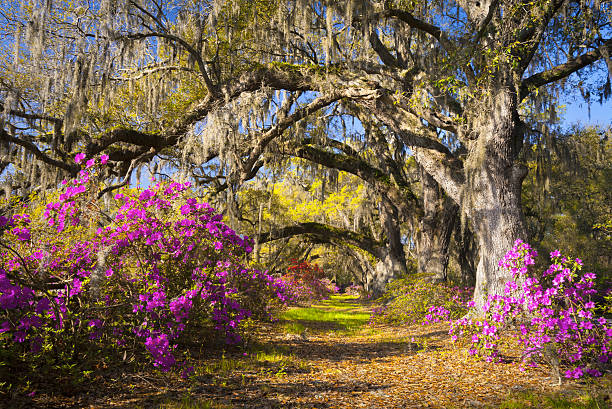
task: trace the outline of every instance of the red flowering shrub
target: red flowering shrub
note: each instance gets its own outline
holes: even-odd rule
[[[338,293],[338,288],[329,279],[325,277],[325,272],[315,264],[311,264],[306,261],[298,261],[294,259],[288,268],[286,273],[281,279],[286,285],[289,291],[292,295],[291,300],[296,303],[307,303],[328,298],[331,294]]]

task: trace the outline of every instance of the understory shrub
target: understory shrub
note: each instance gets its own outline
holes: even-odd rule
[[[144,190],[124,189],[113,195],[108,208],[101,208],[97,199],[103,187],[98,174],[109,158],[104,155],[98,159],[89,159],[75,180],[63,182],[63,186],[43,208],[25,209],[8,217],[0,217],[0,345],[4,375],[10,374],[17,366],[34,368],[61,363],[99,361],[102,356],[146,356],[157,367],[165,371],[177,366],[189,371],[180,358],[181,335],[187,330],[210,324],[231,343],[240,341],[240,324],[253,317],[265,317],[271,304],[286,302],[288,293],[285,283],[247,265],[245,256],[253,249],[250,239],[235,232],[222,222],[222,216],[207,204],[190,195],[189,184],[161,183]],[[77,164],[83,160],[84,154],[76,156]]]
[[[446,283],[433,283],[425,277],[411,274],[390,282],[387,286],[387,290],[383,298],[383,305],[373,310],[370,322],[374,324],[389,324],[398,325],[410,323],[420,323],[425,324],[459,318],[467,313],[466,302],[472,297],[473,288],[463,288]]]
[[[291,295],[291,301],[296,304],[307,303],[329,298],[330,295],[338,292],[338,287],[327,278],[324,271],[316,264],[312,264],[306,261],[300,261],[293,259],[285,274],[281,278],[286,285]]]
[[[364,297],[365,293],[364,287],[362,285],[356,284],[352,284],[345,288],[344,293],[348,295],[355,296]]]
[[[597,306],[593,300],[597,293],[595,286],[595,273],[580,273],[582,260],[563,257],[558,250],[550,254],[552,263],[549,268],[540,273],[530,271],[530,266],[534,266],[537,253],[527,244],[518,239],[514,246],[500,262],[501,266],[512,272],[514,279],[506,283],[504,295],[489,295],[483,309],[484,316],[479,318],[467,316],[452,323],[450,332],[454,340],[459,336],[467,337],[471,345],[469,350],[470,354],[484,357],[488,361],[500,361],[499,344],[500,336],[506,330],[513,328],[526,365],[535,366],[541,360],[551,364],[557,372],[560,365],[570,366],[563,374],[568,378],[579,378],[586,375],[600,376],[612,358],[612,328],[604,316],[598,316]],[[602,306],[601,311],[610,307]]]

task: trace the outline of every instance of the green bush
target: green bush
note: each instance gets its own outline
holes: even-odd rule
[[[462,288],[446,283],[431,283],[427,277],[411,274],[393,281],[387,285],[387,290],[383,298],[383,306],[373,310],[370,323],[375,324],[393,324],[420,323],[424,324],[447,320],[457,319],[467,313],[466,303],[472,298],[473,288]]]

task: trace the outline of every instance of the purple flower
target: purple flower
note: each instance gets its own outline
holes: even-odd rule
[[[6,332],[10,331],[11,329],[11,325],[9,321],[3,321],[0,325],[0,334]]]
[[[74,159],[77,164],[81,162],[85,157],[85,155],[84,153],[80,153],[76,155]]]
[[[72,287],[69,292],[69,294],[70,296],[74,296],[82,292],[82,284],[80,280],[78,279],[74,279],[72,283]]]
[[[102,321],[98,319],[94,319],[90,321],[89,322],[88,326],[94,328],[98,328],[102,326]]]
[[[578,367],[573,370],[567,370],[565,373],[565,377],[568,378],[579,378],[583,375],[583,371],[581,367]]]
[[[42,314],[48,310],[50,309],[50,302],[48,298],[47,298],[42,297],[39,301],[35,310],[36,314]]]
[[[152,191],[147,189],[147,190],[142,191],[142,192],[139,197],[139,200],[142,201],[146,201],[153,197],[156,194]]]

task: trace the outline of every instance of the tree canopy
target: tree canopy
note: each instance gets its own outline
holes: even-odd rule
[[[398,229],[409,213],[419,215],[425,235],[439,235],[439,239],[423,238],[422,243],[445,243],[450,232],[428,227],[426,222],[457,211],[476,234],[480,254],[476,277],[476,299],[501,290],[508,277],[497,264],[516,239],[528,235],[521,205],[521,188],[527,169],[520,157],[524,144],[532,141],[536,125],[554,120],[557,94],[572,84],[586,96],[609,97],[612,44],[610,25],[612,5],[609,1],[540,0],[536,1],[383,1],[353,0],[344,2],[292,1],[134,1],[67,2],[46,0],[5,2],[0,11],[3,58],[0,82],[2,167],[7,173],[5,191],[12,195],[36,186],[49,186],[78,171],[71,158],[82,150],[89,158],[104,151],[109,154],[115,186],[127,183],[131,173],[147,163],[163,172],[171,169],[225,194],[229,209],[239,187],[257,175],[264,176],[289,156],[297,156],[315,164],[351,173],[370,184],[381,205],[379,214],[387,250],[380,258],[387,275],[401,272],[405,263]]]

